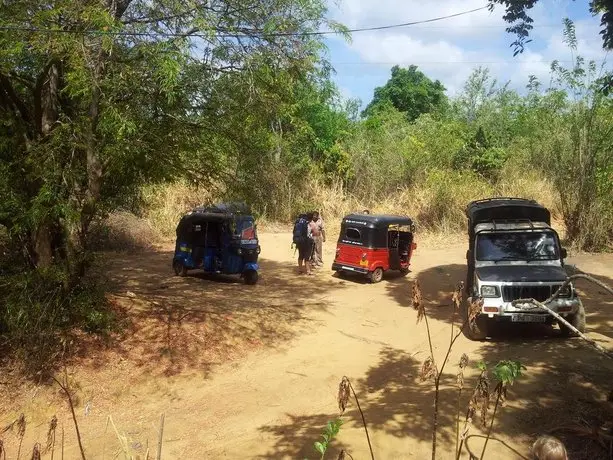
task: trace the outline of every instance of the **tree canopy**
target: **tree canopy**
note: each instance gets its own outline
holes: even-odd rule
[[[184,2],[177,0],[98,0],[90,2],[15,0],[3,3],[0,36],[0,186],[0,221],[32,267],[46,266],[59,261],[70,261],[85,248],[90,222],[125,203],[140,185],[191,174],[201,181],[228,170],[227,164],[246,162],[269,142],[268,131],[272,120],[288,119],[295,97],[293,86],[321,66],[321,41],[309,34],[325,23],[325,3],[320,0],[278,0],[273,2],[222,0]]]
[[[387,106],[392,106],[397,110],[406,114],[409,121],[413,121],[423,114],[432,112],[444,105],[447,100],[445,93],[445,88],[438,80],[432,81],[413,64],[408,69],[395,66],[391,69],[391,77],[384,86],[375,88],[373,99],[364,111],[363,115],[368,116]]]
[[[489,0],[490,9],[493,9],[496,4],[503,5],[505,9],[504,20],[511,24],[507,29],[508,32],[516,35],[516,39],[512,44],[515,50],[515,54],[523,52],[525,44],[530,42],[529,36],[530,32],[533,28],[533,20],[528,13],[540,0]],[[602,29],[600,33],[603,40],[603,48],[608,49],[613,49],[613,0],[591,0],[589,3],[589,11],[594,15],[601,14],[601,25]]]

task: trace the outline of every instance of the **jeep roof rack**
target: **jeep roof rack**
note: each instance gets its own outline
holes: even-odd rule
[[[531,229],[534,229],[534,225],[532,221],[532,220],[525,218],[526,219],[519,218],[521,219],[494,219],[491,221],[493,225],[493,229],[496,230],[496,226],[498,225],[505,224],[518,224],[525,223],[529,225]]]

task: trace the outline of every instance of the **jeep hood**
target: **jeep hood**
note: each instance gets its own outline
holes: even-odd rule
[[[476,268],[476,274],[481,281],[494,282],[561,282],[567,279],[567,275],[563,267],[555,266],[530,265],[494,265],[490,266]]]

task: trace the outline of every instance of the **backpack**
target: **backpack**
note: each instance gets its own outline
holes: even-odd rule
[[[298,244],[302,243],[307,240],[308,234],[308,222],[306,217],[307,216],[303,214],[299,216],[295,222],[293,230],[293,243]]]

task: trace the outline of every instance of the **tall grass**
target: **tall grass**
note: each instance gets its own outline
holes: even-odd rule
[[[273,222],[291,223],[298,212],[319,209],[330,228],[337,228],[343,215],[368,209],[373,213],[380,213],[408,215],[414,219],[420,231],[432,233],[452,233],[464,231],[465,225],[464,209],[471,200],[500,195],[533,198],[556,212],[559,200],[551,184],[533,172],[527,172],[509,168],[500,175],[501,179],[494,184],[469,171],[456,171],[448,169],[432,169],[415,178],[412,184],[390,190],[383,182],[375,195],[363,193],[359,190],[349,191],[341,180],[327,182],[315,176],[304,181],[306,185],[285,196],[286,201],[280,211],[270,206],[256,203],[254,209],[260,219],[269,225]],[[160,237],[172,237],[181,215],[195,206],[224,199],[224,194],[199,187],[194,187],[181,183],[146,188],[143,192],[145,207],[143,215]]]
[[[214,186],[207,188],[200,185],[193,185],[186,182],[179,182],[171,184],[147,186],[142,189],[141,194],[143,205],[143,216],[148,223],[157,233],[160,238],[169,238],[174,236],[177,224],[182,215],[195,207],[210,203],[222,198],[223,194]]]

